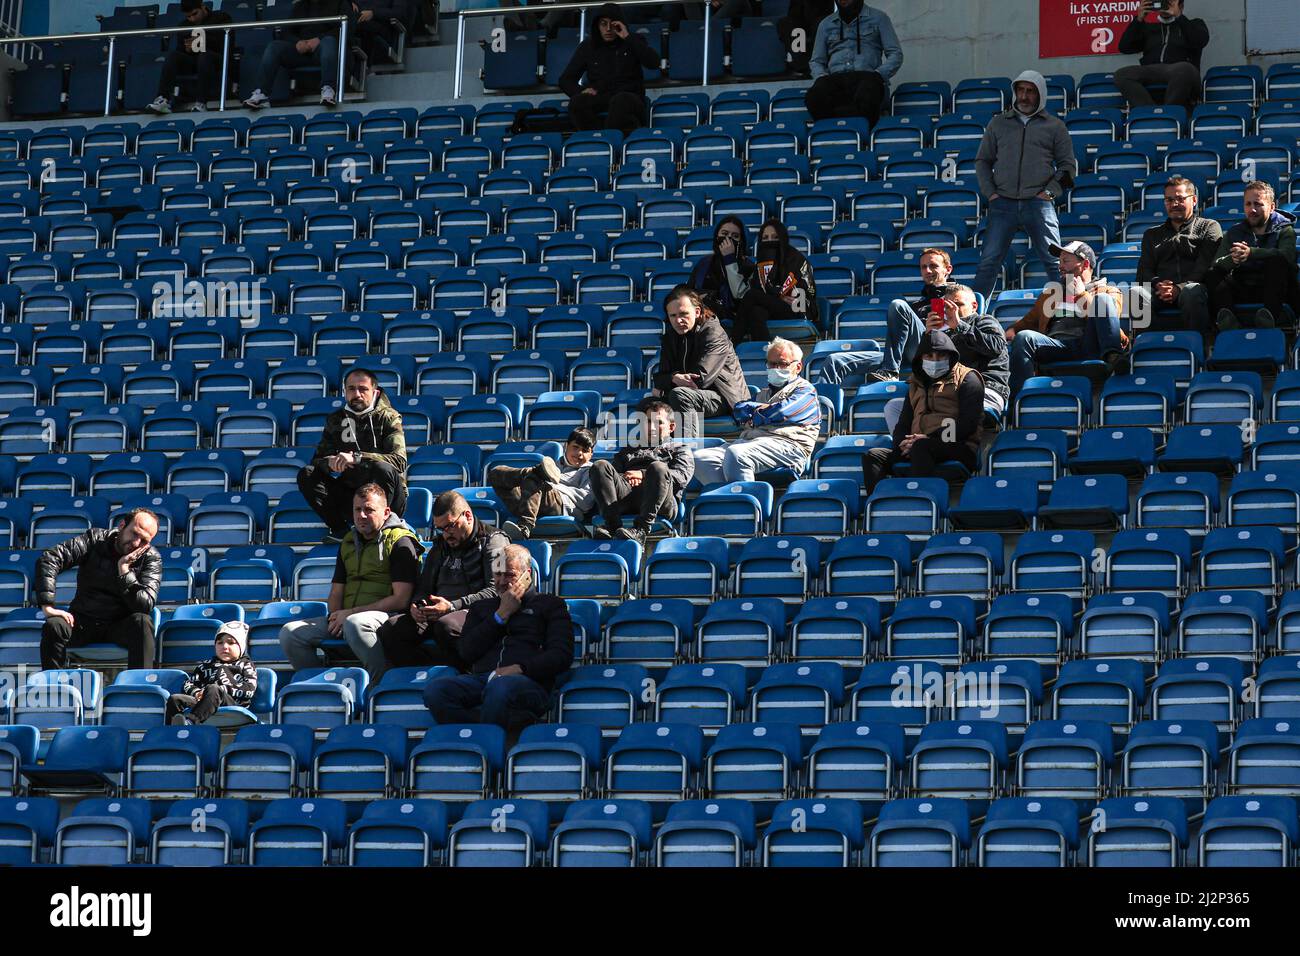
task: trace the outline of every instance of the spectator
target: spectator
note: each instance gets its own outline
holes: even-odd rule
[[[987,126],[975,161],[980,189],[988,203],[982,258],[972,287],[990,302],[995,282],[1016,233],[1023,228],[1049,277],[1059,270],[1050,248],[1060,243],[1059,226],[1054,201],[1071,186],[1078,168],[1070,135],[1062,119],[1046,112],[1047,91],[1045,78],[1036,71],[1023,71],[1014,82],[1015,105],[992,118]]]
[[[722,447],[699,449],[694,453],[695,471],[701,483],[706,485],[726,481],[753,481],[756,473],[788,467],[798,476],[806,469],[820,432],[821,408],[815,387],[800,375],[803,369],[802,352],[795,343],[776,337],[767,349],[767,388],[754,401],[745,401],[736,405],[733,414],[742,427],[739,438]]]
[[[682,415],[684,438],[698,437],[702,431],[702,419],[730,411],[736,403],[749,398],[749,392],[735,350],[716,317],[704,305],[699,293],[685,284],[672,288],[665,301],[667,327],[662,337],[659,367],[652,380],[657,394],[663,396],[672,410]]]
[[[715,227],[712,253],[704,257],[696,264],[688,284],[701,294],[702,304],[720,320],[726,320],[734,325],[737,321],[739,303],[749,288],[755,265],[748,256],[745,225],[737,216],[729,215],[722,218]]]
[[[201,50],[194,50],[194,35],[177,34],[170,37],[172,48],[166,57],[160,77],[157,97],[146,107],[149,111],[159,114],[169,114],[173,108],[172,98],[178,90],[178,78],[181,72],[196,72],[195,100],[189,108],[193,111],[207,110],[207,101],[217,97],[221,72],[222,37],[216,32],[204,32]],[[198,28],[214,27],[232,23],[232,18],[225,11],[214,11],[201,0],[181,0],[182,25]]]
[[[340,28],[337,23],[308,23],[281,29],[286,38],[275,40],[268,45],[263,53],[257,75],[257,86],[243,104],[250,109],[259,110],[271,105],[270,95],[280,69],[292,70],[303,66],[319,66],[322,84],[320,96],[321,106],[334,107],[345,91],[336,89],[340,55],[347,52],[340,50],[339,38]],[[294,0],[290,13],[292,19],[307,19],[345,16],[349,18],[349,35],[356,26],[357,7],[353,0]]]
[[[288,622],[280,630],[279,639],[283,652],[295,671],[321,665],[319,650],[325,639],[342,637],[373,680],[378,678],[387,667],[377,631],[393,616],[409,606],[419,573],[419,557],[422,547],[412,529],[389,509],[384,489],[373,482],[356,490],[353,499],[355,528],[347,533],[340,545],[328,600],[328,616]]]
[[[465,497],[450,490],[438,496],[433,506],[435,539],[426,556],[408,613],[392,617],[379,630],[379,640],[388,666],[415,666],[441,664],[463,667],[455,646],[462,633],[468,611],[475,603],[497,597],[492,571],[509,540],[501,531],[477,521]],[[421,646],[428,640],[435,642],[433,650]]]
[[[102,641],[125,647],[130,669],[152,668],[155,654],[155,632],[153,615],[162,574],[162,556],[150,545],[159,528],[156,514],[138,507],[119,520],[114,530],[93,529],[45,550],[38,561],[34,578],[35,601],[45,615],[40,644],[41,668],[47,670],[68,667],[67,649]],[[57,577],[74,566],[77,570],[77,589],[67,612],[55,607]]]
[[[1223,231],[1217,221],[1196,215],[1197,191],[1194,182],[1180,176],[1172,176],[1164,187],[1164,203],[1168,218],[1166,222],[1148,229],[1143,236],[1135,281],[1144,286],[1153,285],[1152,292],[1158,305],[1178,308],[1180,315],[1179,328],[1209,333],[1209,290],[1203,282],[1212,267]]]
[[[488,475],[489,483],[505,506],[518,520],[503,523],[502,530],[513,542],[531,538],[538,516],[566,516],[581,519],[594,509],[595,500],[590,486],[590,463],[595,444],[594,434],[588,428],[576,428],[566,440],[561,464],[546,455],[534,468],[518,468],[501,465],[492,468]]]
[[[892,447],[871,449],[864,457],[865,486],[868,493],[901,461],[909,463],[908,477],[933,477],[939,465],[955,460],[974,472],[982,433],[983,410],[985,402],[983,379],[979,372],[961,364],[958,349],[943,331],[929,331],[922,339],[914,362],[908,395],[892,435]]]
[[[642,405],[643,425],[638,443],[625,446],[610,460],[598,460],[591,467],[591,485],[604,525],[593,530],[593,537],[600,539],[617,538],[644,543],[659,516],[673,520],[677,513],[677,500],[691,480],[694,464],[690,449],[684,444],[670,440],[676,428],[671,407],[661,400],[653,399]],[[622,528],[622,515],[636,514],[632,530]]]
[[[595,29],[577,48],[559,80],[559,87],[570,98],[569,111],[576,130],[588,130],[606,128],[618,129],[625,135],[646,124],[648,117],[643,68],[659,68],[659,56],[650,48],[641,35],[629,31],[620,7],[615,3],[606,3],[597,9]],[[608,112],[605,121],[600,118],[601,112]],[[585,73],[586,86],[579,84]]]
[[[883,105],[888,99],[890,78],[897,73],[903,62],[903,53],[890,18],[881,10],[865,5],[864,0],[835,0],[839,15],[823,18],[817,28],[810,65],[813,82],[806,95],[806,106],[813,119],[864,116],[872,127],[876,125]]]
[[[311,463],[300,471],[297,479],[298,487],[308,503],[327,525],[326,543],[340,542],[348,527],[352,495],[358,487],[371,483],[380,484],[396,515],[404,515],[407,496],[405,472],[407,468],[405,439],[401,414],[392,406],[374,374],[367,369],[355,368],[344,378],[346,405],[329,415]]]
[[[1247,185],[1243,198],[1245,219],[1233,225],[1221,238],[1213,269],[1207,282],[1211,287],[1211,302],[1216,311],[1216,323],[1220,331],[1234,329],[1239,324],[1234,309],[1240,303],[1261,303],[1252,320],[1256,328],[1273,328],[1287,303],[1300,310],[1300,298],[1296,275],[1297,253],[1294,215],[1276,208],[1274,189],[1263,181],[1254,181]]]
[[[1128,338],[1119,326],[1124,302],[1122,292],[1102,278],[1093,278],[1098,259],[1091,247],[1079,240],[1061,246],[1053,245],[1051,252],[1059,257],[1063,286],[1046,288],[1023,318],[1010,327],[1005,334],[1010,344],[1010,394],[1014,398],[1027,379],[1033,375],[1036,361],[1059,362],[1101,358],[1114,373],[1124,364]]]
[[[398,0],[353,0],[357,9],[356,34],[360,46],[365,51],[369,64],[396,63],[399,31],[396,24],[401,23],[409,32],[411,15],[406,5]]]
[[[945,250],[927,247],[920,255],[919,264],[923,286],[919,298],[912,303],[902,299],[892,300],[887,311],[887,338],[885,351],[870,350],[831,353],[819,370],[820,381],[839,385],[852,376],[864,373],[868,381],[892,381],[898,379],[901,367],[910,367],[917,346],[926,330],[926,323],[921,316],[930,314],[932,300],[942,297],[952,270],[951,258]]]
[[[249,626],[241,621],[222,623],[214,639],[214,657],[208,661],[200,663],[184,684],[181,693],[170,695],[165,706],[165,719],[168,725],[185,725],[205,722],[222,706],[248,707],[256,696],[257,672],[249,653]]]
[[[1142,0],[1137,14],[1121,36],[1119,42],[1119,53],[1127,55],[1141,53],[1140,64],[1126,66],[1114,71],[1114,82],[1130,107],[1153,105],[1155,101],[1149,88],[1153,84],[1166,84],[1163,104],[1183,106],[1190,114],[1201,87],[1200,64],[1202,52],[1209,42],[1209,30],[1204,20],[1186,18],[1183,0],[1165,0],[1165,10],[1158,11],[1152,0]],[[1148,22],[1145,18],[1153,12],[1157,13],[1158,22]]]
[[[806,258],[790,244],[788,231],[780,219],[772,218],[765,222],[760,230],[752,281],[740,304],[737,321],[732,330],[732,339],[738,343],[746,340],[767,341],[770,337],[768,321],[788,322],[811,319],[815,321],[818,316],[815,281],[812,269]]]
[[[835,0],[791,0],[786,16],[779,18],[777,28],[787,51],[792,71],[805,77],[810,74],[810,58],[819,23],[835,10]]]
[[[493,723],[511,732],[539,719],[547,709],[555,678],[572,666],[574,651],[574,626],[564,599],[539,593],[532,577],[529,552],[518,544],[505,548],[502,561],[494,575],[495,593],[469,610],[460,641],[461,652],[470,673],[436,679],[427,684],[423,695],[427,707],[439,724]]]

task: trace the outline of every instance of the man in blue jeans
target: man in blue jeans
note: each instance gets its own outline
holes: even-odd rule
[[[521,545],[511,545],[503,549],[493,577],[499,596],[472,604],[456,647],[460,658],[468,664],[471,673],[433,680],[425,687],[424,702],[439,724],[492,723],[510,732],[533,722],[546,712],[555,678],[572,665],[574,650],[574,626],[564,599],[538,593],[532,579],[529,551]]]
[[[1050,277],[1057,273],[1057,262],[1049,247],[1060,242],[1059,225],[1054,202],[1071,186],[1078,169],[1070,136],[1062,119],[1044,111],[1047,95],[1045,77],[1035,71],[1024,71],[1013,84],[1015,102],[1011,108],[993,117],[986,129],[975,161],[980,190],[988,205],[985,229],[981,240],[983,255],[972,288],[989,302],[998,276],[1017,231],[1025,230],[1036,255]]]
[[[340,25],[336,23],[305,23],[299,26],[283,28],[284,38],[273,41],[264,49],[257,75],[257,87],[243,103],[248,109],[259,110],[271,105],[270,94],[280,68],[291,70],[308,65],[319,65],[322,83],[320,101],[323,106],[334,107],[345,91],[336,89],[340,51],[339,46]],[[349,18],[349,36],[353,36],[359,9],[351,0],[294,0],[290,15],[295,20],[345,16]]]

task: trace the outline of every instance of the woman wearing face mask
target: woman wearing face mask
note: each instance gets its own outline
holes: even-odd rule
[[[738,306],[748,290],[755,266],[748,254],[746,232],[743,222],[737,216],[726,216],[716,224],[713,239],[713,252],[699,261],[693,271],[688,284],[699,292],[706,307],[720,319],[732,324],[736,323]]]
[[[893,434],[893,448],[875,448],[864,456],[865,485],[868,492],[900,462],[909,462],[908,477],[932,477],[943,462],[957,461],[974,472],[981,438],[984,400],[984,383],[980,372],[961,364],[959,352],[947,334],[941,331],[930,331],[922,338],[914,360],[909,392]]]
[[[812,268],[802,254],[790,245],[787,229],[779,219],[773,218],[762,224],[751,284],[740,305],[732,333],[732,340],[738,343],[750,338],[756,341],[768,341],[770,337],[768,326],[769,321],[790,322],[817,318],[816,290]]]

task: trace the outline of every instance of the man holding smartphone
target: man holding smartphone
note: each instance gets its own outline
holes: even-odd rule
[[[1130,107],[1155,105],[1149,85],[1165,83],[1163,104],[1183,106],[1190,115],[1194,101],[1200,90],[1200,64],[1202,52],[1209,42],[1209,30],[1203,19],[1189,19],[1184,13],[1184,0],[1142,0],[1138,13],[1120,38],[1118,52],[1129,55],[1141,53],[1140,63],[1115,70],[1114,81]],[[1156,21],[1146,19],[1154,12]]]
[[[558,86],[570,97],[569,111],[576,130],[587,130],[607,128],[621,130],[625,135],[647,123],[648,115],[643,68],[659,69],[659,57],[640,34],[630,32],[620,6],[607,2],[597,9],[594,32],[581,42],[559,80]],[[607,113],[603,121],[600,113]]]

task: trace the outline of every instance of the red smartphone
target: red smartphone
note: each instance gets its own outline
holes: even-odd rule
[[[935,314],[939,315],[941,318],[945,316],[945,309],[944,307],[945,299],[941,298],[932,298],[930,301],[930,311]]]

